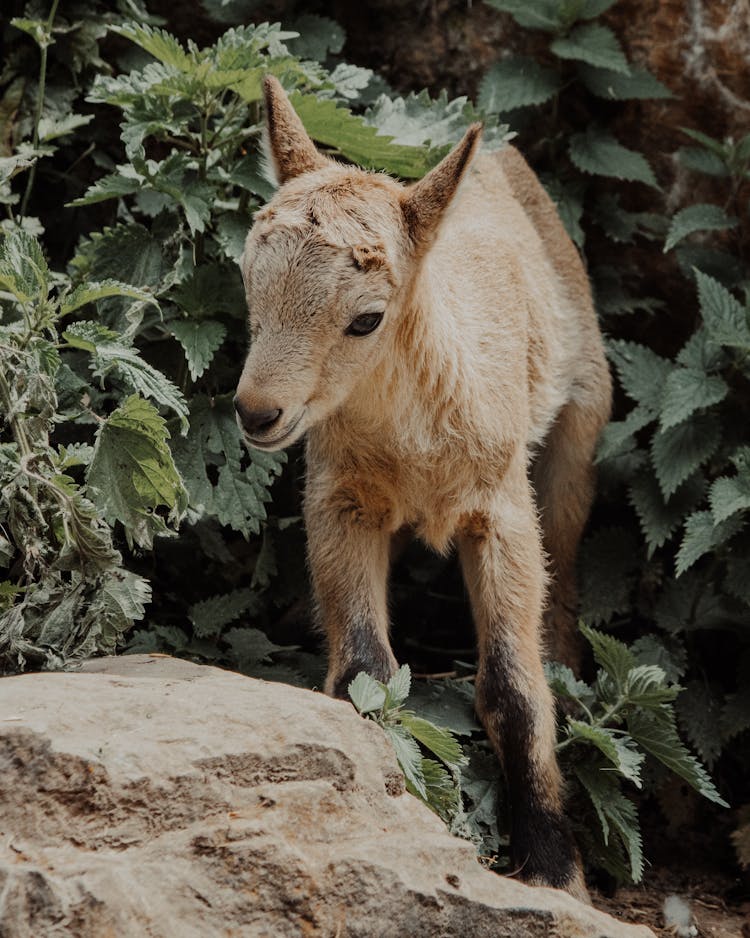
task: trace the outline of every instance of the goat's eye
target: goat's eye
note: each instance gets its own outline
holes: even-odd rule
[[[379,312],[361,314],[354,318],[345,331],[345,335],[360,337],[365,336],[373,332],[378,326],[383,318],[383,313]]]

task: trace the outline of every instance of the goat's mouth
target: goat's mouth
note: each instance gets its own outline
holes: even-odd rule
[[[243,435],[247,444],[257,449],[272,451],[282,448],[292,442],[292,439],[305,414],[304,407],[295,420],[284,428],[282,432],[273,437],[253,437],[248,432],[243,430]]]

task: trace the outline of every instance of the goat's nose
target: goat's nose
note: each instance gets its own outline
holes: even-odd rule
[[[234,401],[234,406],[243,426],[248,433],[252,434],[265,431],[270,430],[279,419],[282,413],[282,409],[272,409],[261,411],[253,411],[248,409],[236,395]]]

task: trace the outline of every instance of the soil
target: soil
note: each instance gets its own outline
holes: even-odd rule
[[[675,894],[686,902],[692,913],[692,923],[696,930],[691,934],[697,938],[750,938],[750,893],[744,888],[744,898],[737,896],[743,892],[739,881],[722,875],[678,869],[653,869],[648,872],[645,885],[619,889],[612,898],[595,892],[592,897],[595,906],[622,920],[649,926],[659,938],[672,938],[676,935],[687,938],[689,932],[676,930],[665,925],[663,910],[665,898]]]

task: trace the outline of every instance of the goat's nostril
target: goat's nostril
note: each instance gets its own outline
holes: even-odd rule
[[[234,404],[243,426],[247,432],[251,434],[270,430],[278,421],[282,413],[282,409],[273,409],[261,411],[251,411],[244,406],[241,401],[235,398]]]

